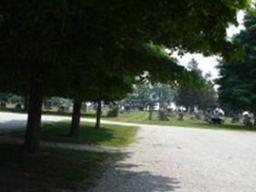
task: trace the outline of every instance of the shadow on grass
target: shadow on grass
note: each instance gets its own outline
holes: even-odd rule
[[[41,136],[44,141],[61,142],[74,143],[81,144],[94,145],[103,146],[120,147],[124,147],[128,145],[133,142],[138,128],[126,126],[110,125],[102,125],[102,127],[98,129],[94,128],[94,124],[84,123],[82,122],[80,127],[79,132],[76,137],[70,137],[68,136],[70,128],[70,122],[61,122],[57,123],[49,124],[44,125],[41,131]]]
[[[62,191],[86,191],[91,187],[95,185],[98,178],[100,178],[105,169],[103,162],[111,155],[104,153],[83,152],[66,150],[43,148],[38,153],[33,155],[19,151],[19,146],[1,143],[0,148],[0,189],[1,192],[39,192]]]
[[[100,144],[111,140],[114,139],[114,135],[113,130],[105,128],[95,129],[94,126],[90,125],[81,125],[79,132],[77,136],[71,137],[68,136],[70,127],[70,123],[66,122],[58,122],[60,123],[55,123],[43,126],[41,130],[41,138],[46,141],[63,142],[76,143],[81,144],[96,145],[100,145]]]
[[[102,125],[102,127],[98,129],[94,128],[94,124],[81,122],[81,125],[77,136],[69,137],[69,133],[71,125],[69,121],[57,122],[47,122],[45,121],[41,129],[41,134],[40,132],[41,140],[45,141],[66,143],[81,144],[100,146],[119,147],[124,147],[128,145],[133,142],[138,128],[134,127],[127,126],[109,125]],[[1,124],[0,125],[0,135],[9,137],[13,137],[24,138],[24,134],[25,130],[26,122],[25,120],[14,120],[10,121],[7,121]]]
[[[40,136],[41,136],[41,140],[47,141],[58,142],[71,143],[80,144],[95,145],[99,145],[115,139],[115,134],[114,136],[113,130],[105,128],[95,129],[94,126],[90,125],[82,126],[81,127],[77,136],[71,137],[69,135],[70,123],[66,122],[60,122],[56,123],[52,123],[42,125]],[[10,121],[0,124],[0,136],[16,137],[20,138],[24,138],[25,127],[26,125],[26,121],[21,121],[13,120],[15,121]]]

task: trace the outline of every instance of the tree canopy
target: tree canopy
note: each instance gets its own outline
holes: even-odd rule
[[[184,79],[187,73],[177,65],[173,59],[165,59],[159,50],[158,46],[164,46],[172,50],[177,50],[181,52],[202,52],[206,54],[225,52],[230,45],[226,40],[226,29],[230,23],[236,23],[236,12],[247,5],[248,0],[228,0],[216,1],[200,0],[168,1],[164,0],[154,1],[137,1],[133,0],[123,1],[109,0],[111,1],[93,0],[86,1],[58,0],[47,1],[43,0],[32,1],[2,0],[0,6],[0,90],[9,92],[25,94],[29,92],[30,96],[28,129],[36,130],[40,125],[42,96],[55,96],[84,97],[87,90],[91,90],[90,83],[95,83],[97,88],[92,96],[98,95],[103,88],[98,85],[107,80],[118,82],[113,90],[120,85],[126,85],[126,77],[132,78],[148,71],[151,79],[172,82],[178,79]],[[84,90],[80,85],[89,87]],[[37,143],[31,140],[29,145]],[[33,131],[27,132],[33,136]]]
[[[255,92],[256,82],[255,80],[256,72],[255,64],[256,60],[256,52],[255,48],[256,38],[256,8],[252,8],[247,10],[244,24],[246,29],[236,36],[233,41],[238,44],[241,49],[243,54],[243,58],[232,57],[221,61],[219,65],[221,78],[216,81],[220,85],[219,90],[219,100],[222,105],[234,112],[241,112],[244,110],[249,110],[256,113],[256,90]],[[236,55],[235,53],[232,55]]]
[[[159,75],[158,65],[150,65],[145,62],[131,62],[132,57],[138,59],[134,53],[135,49],[139,55],[138,47],[145,52],[145,47],[149,42],[164,45],[170,49],[178,49],[182,51],[200,51],[206,53],[221,51],[220,47],[227,45],[225,41],[225,31],[229,23],[235,23],[236,11],[246,5],[247,1],[234,1],[228,0],[211,2],[204,0],[189,0],[177,2],[169,1],[146,2],[130,1],[121,2],[113,1],[104,2],[95,0],[87,1],[31,1],[25,1],[5,0],[1,2],[0,11],[1,18],[0,23],[1,61],[3,82],[1,88],[16,92],[28,89],[31,78],[39,77],[44,83],[45,94],[57,95],[64,91],[68,94],[70,90],[64,90],[70,87],[62,80],[76,75],[70,74],[70,68],[65,67],[70,64],[74,70],[84,71],[88,70],[92,73],[97,73],[97,70],[109,73],[117,73],[124,72],[129,75],[139,74],[147,70]],[[178,76],[181,72],[172,72],[172,74]],[[175,71],[177,66],[173,65],[171,70]],[[57,84],[52,90],[53,82]],[[8,80],[15,79],[13,83]]]

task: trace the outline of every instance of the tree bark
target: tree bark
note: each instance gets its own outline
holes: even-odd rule
[[[24,111],[27,112],[28,110],[29,100],[29,96],[27,93],[24,97]]]
[[[42,89],[42,84],[41,80],[36,77],[33,77],[31,81],[30,86],[30,90],[28,104],[28,115],[27,126],[25,136],[25,140],[23,148],[25,151],[34,153],[38,150],[39,144],[39,138],[41,122],[42,102],[43,98]]]
[[[80,123],[81,112],[82,102],[79,100],[74,100],[73,110],[72,117],[72,122],[70,130],[69,136],[75,136],[77,135],[79,131]]]
[[[100,99],[98,102],[97,100],[97,108],[96,119],[96,123],[95,128],[98,128],[96,129],[100,128],[101,112],[102,114],[101,108],[101,104],[102,106],[101,101]]]
[[[148,119],[151,120],[152,120],[153,112],[153,106],[150,105],[149,108],[149,115]]]

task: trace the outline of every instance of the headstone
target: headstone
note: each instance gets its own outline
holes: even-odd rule
[[[44,105],[45,109],[50,110],[52,109],[52,102],[48,100],[47,99],[44,103]]]
[[[238,123],[240,119],[239,120],[239,115],[234,114],[231,119],[231,123]]]
[[[21,103],[17,103],[15,106],[15,109],[19,111],[23,110],[22,109],[22,104]]]
[[[184,120],[184,113],[183,112],[179,112],[178,114],[178,118],[176,119],[180,120]]]
[[[107,116],[108,117],[118,117],[119,111],[119,110],[118,106],[114,106],[108,111]]]
[[[202,120],[202,115],[198,113],[195,114],[195,119],[200,120]]]
[[[248,113],[248,114],[243,115],[243,124],[250,127],[254,125],[255,124],[253,114]]]
[[[162,121],[168,121],[169,120],[168,117],[168,112],[165,110],[160,110],[159,113],[159,120]]]
[[[0,106],[1,109],[6,109],[6,102],[5,101],[1,101]]]
[[[64,113],[65,111],[65,107],[63,106],[59,106],[58,111],[60,113]]]
[[[82,105],[81,109],[83,113],[86,113],[87,111],[87,104],[86,103],[82,103]]]
[[[192,120],[196,119],[195,118],[195,115],[193,114],[192,116],[191,114],[189,118]]]

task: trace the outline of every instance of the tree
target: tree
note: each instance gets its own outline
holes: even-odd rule
[[[69,136],[74,136],[78,134],[78,132],[80,124],[81,111],[82,101],[75,99],[77,100],[74,100],[73,108],[72,119],[70,131]]]
[[[183,86],[183,85],[179,86],[176,97],[175,96],[176,103],[177,105],[184,106],[188,112],[193,111],[195,107],[197,107],[202,110],[207,110],[205,109],[213,107],[216,103],[216,95],[213,82],[209,79],[211,75],[209,74],[205,74],[207,75],[203,76],[202,72],[198,67],[198,62],[193,59],[188,63],[188,68],[189,70],[194,72],[200,77],[201,81],[201,86],[199,87],[192,85],[187,85]]]
[[[153,85],[152,90],[153,91],[151,91],[155,98],[156,98],[159,105],[159,109],[163,109],[166,104],[170,104],[174,99],[175,91],[174,87],[171,87],[171,85],[163,84],[158,83],[158,84]]]
[[[246,5],[247,0],[238,1],[228,0],[218,1],[194,0],[180,1],[176,4],[172,1],[124,1],[120,2],[114,1],[103,2],[98,0],[88,1],[73,1],[69,0],[63,1],[32,1],[2,0],[0,7],[0,55],[1,65],[0,72],[1,90],[21,94],[29,93],[28,122],[25,146],[26,150],[35,151],[38,145],[38,134],[40,125],[42,100],[43,96],[53,96],[72,95],[68,83],[70,77],[75,78],[75,73],[71,76],[67,76],[69,65],[74,65],[74,70],[86,71],[88,66],[109,73],[117,73],[124,70],[130,75],[138,71],[156,71],[156,65],[134,65],[134,62],[128,62],[124,59],[128,55],[132,60],[131,48],[135,46],[153,42],[157,44],[165,45],[172,50],[177,49],[181,51],[202,51],[207,54],[227,49],[229,45],[225,40],[225,30],[230,22],[235,22],[236,11]],[[111,58],[113,62],[104,62],[104,58]],[[97,65],[93,66],[95,58],[97,58]],[[84,61],[76,65],[80,59]],[[180,75],[176,73],[172,74],[176,77]],[[92,74],[98,74],[94,70]],[[160,72],[154,75],[159,76]]]
[[[241,112],[245,110],[249,110],[255,114],[256,112],[256,90],[255,92],[256,82],[255,78],[256,74],[255,66],[256,58],[256,52],[255,48],[256,38],[255,39],[256,29],[255,27],[256,23],[256,8],[252,8],[247,10],[244,24],[246,29],[239,34],[235,38],[234,36],[233,42],[239,45],[240,49],[236,51],[231,52],[231,57],[222,59],[219,64],[220,74],[221,77],[216,81],[220,86],[218,92],[219,90],[219,102],[228,110],[232,111],[233,113],[237,113]],[[236,56],[242,51],[242,58]]]
[[[95,128],[99,129],[100,127],[100,120],[102,112],[101,107],[102,109],[102,102],[100,99],[97,103],[97,108],[96,117],[96,121]]]
[[[125,105],[129,106],[130,108],[134,109],[134,108],[142,110],[146,109],[149,105],[154,105],[151,100],[150,87],[148,84],[142,83],[141,82],[136,84],[135,84],[133,88],[133,93],[129,94],[123,101],[122,103]]]
[[[94,66],[101,65],[97,61],[93,61],[95,65],[91,66],[87,66],[86,70],[74,70],[74,65],[70,65],[69,73],[75,77],[69,81],[69,85],[71,92],[70,97],[74,98],[74,105],[76,102],[79,107],[74,108],[72,118],[72,123],[70,132],[70,136],[75,136],[79,129],[79,124],[81,105],[82,101],[87,101],[101,103],[102,101],[107,102],[118,100],[124,97],[127,93],[131,91],[132,82],[134,81],[134,77],[132,76],[125,75],[124,72],[115,73],[114,71],[111,73],[107,71],[102,71]],[[96,127],[98,128],[100,124],[101,109],[99,109],[96,116]],[[99,56],[99,61],[104,60],[104,64],[109,65],[108,61],[113,64],[116,61],[111,61],[112,58],[107,60],[107,58],[102,60]],[[73,120],[76,119],[76,121]]]
[[[120,76],[119,75],[113,76],[113,73],[109,78],[107,75],[99,77],[95,86],[97,89],[94,90],[93,95],[92,101],[97,102],[96,120],[95,128],[100,128],[100,123],[102,112],[101,107],[102,109],[102,102],[107,103],[108,103],[123,99],[128,93],[132,91],[132,86],[135,81],[134,77],[129,77],[124,75]]]
[[[73,70],[74,65],[82,65],[77,62],[70,66],[69,72],[71,77],[72,75],[76,78],[70,80],[70,89],[72,93],[72,97],[81,102],[82,100],[97,102],[99,107],[96,117],[96,128],[98,128],[100,124],[101,110],[101,102],[112,102],[124,98],[128,93],[132,91],[132,86],[135,82],[136,77],[140,77],[142,80],[150,82],[158,82],[173,83],[184,82],[190,80],[195,80],[193,75],[187,72],[184,67],[178,65],[176,60],[170,57],[162,47],[151,44],[145,44],[133,46],[133,47],[122,52],[122,58],[120,55],[118,60],[115,60],[115,57],[109,57],[109,55],[101,54],[98,55],[99,61],[93,61],[93,67],[87,66],[87,71],[79,70]],[[108,63],[115,64],[115,62],[126,62],[129,61],[120,69],[117,68],[115,71],[109,71],[109,68],[104,68],[104,71],[99,69],[95,70],[95,66],[100,66],[103,62],[105,67],[110,65]],[[71,125],[71,136],[79,129],[79,122],[77,121],[76,125]],[[126,66],[130,66],[131,64],[141,66],[136,68],[137,70],[130,69],[129,71],[122,69]],[[147,76],[143,74],[144,70],[147,70]],[[131,60],[130,55],[134,55]],[[76,113],[76,115],[80,115],[80,113]],[[80,117],[76,117],[78,120]],[[118,66],[118,63],[115,65]]]
[[[204,83],[206,83],[204,88],[201,92],[200,99],[201,97],[200,103],[199,101],[199,106],[198,106],[200,110],[206,111],[207,109],[215,107],[217,104],[217,93],[214,87],[214,83],[206,77],[205,76],[206,82]]]

